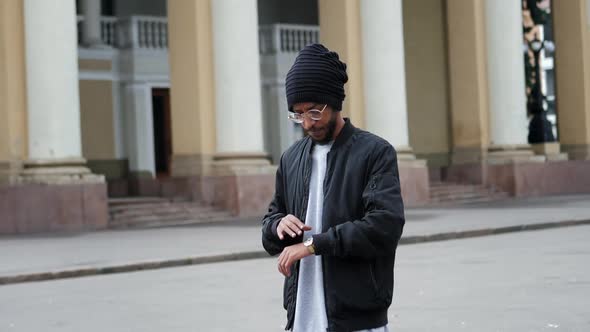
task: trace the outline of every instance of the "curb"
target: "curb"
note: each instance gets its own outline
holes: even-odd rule
[[[72,278],[120,273],[133,272],[166,268],[245,260],[264,258],[270,257],[264,250],[253,251],[206,256],[198,256],[185,258],[140,262],[118,265],[99,267],[93,267],[51,272],[32,273],[9,276],[0,276],[0,286],[4,285]],[[496,235],[519,232],[530,231],[586,225],[590,225],[590,220],[573,220],[569,221],[563,221],[521,225],[454,232],[441,233],[429,235],[423,235],[404,237],[400,239],[399,245],[404,245],[443,241]]]

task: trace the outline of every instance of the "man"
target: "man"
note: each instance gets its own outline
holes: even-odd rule
[[[335,52],[331,52],[322,45],[315,44],[306,47],[299,53],[286,78],[286,92],[290,119],[301,124],[308,136],[293,144],[283,155],[277,171],[275,195],[262,222],[262,240],[265,250],[272,255],[280,254],[277,268],[285,277],[283,296],[288,319],[286,329],[296,332],[337,331],[387,331],[387,311],[392,299],[395,252],[405,222],[399,180],[395,150],[388,142],[368,132],[355,128],[340,112],[344,98],[344,85],[347,81],[346,66]]]

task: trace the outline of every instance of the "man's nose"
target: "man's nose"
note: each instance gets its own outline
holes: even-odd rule
[[[308,117],[304,117],[302,124],[304,130],[309,130],[314,125],[316,121],[311,119]]]

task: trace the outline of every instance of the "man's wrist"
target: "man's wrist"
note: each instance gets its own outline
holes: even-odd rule
[[[315,254],[315,247],[313,241],[313,237],[314,236],[310,237],[306,240],[303,243],[306,248],[307,248],[310,253],[311,254]]]

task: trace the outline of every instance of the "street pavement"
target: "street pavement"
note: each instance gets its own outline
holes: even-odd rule
[[[589,299],[590,295],[590,226],[571,227],[402,246],[398,248],[394,302],[389,310],[390,330],[397,332],[426,331],[451,331],[506,332],[551,331],[577,332],[590,331]],[[285,322],[285,314],[281,305],[282,276],[277,271],[275,258],[220,263],[156,270],[0,286],[0,332],[57,331],[61,332],[204,331],[280,331]]]
[[[100,268],[107,270],[112,267],[134,264],[142,268],[142,264],[167,262],[187,258],[195,259],[217,257],[219,261],[236,254],[257,253],[258,257],[263,256],[260,238],[260,219],[247,220],[190,226],[150,229],[116,230],[71,234],[48,234],[0,237],[0,279],[16,276],[25,276]],[[410,209],[406,211],[406,223],[402,240],[414,237],[425,237],[441,234],[451,234],[451,238],[464,232],[512,227],[517,230],[521,227],[553,222],[583,221],[590,222],[590,194],[522,199],[515,199],[498,202],[448,207]]]

